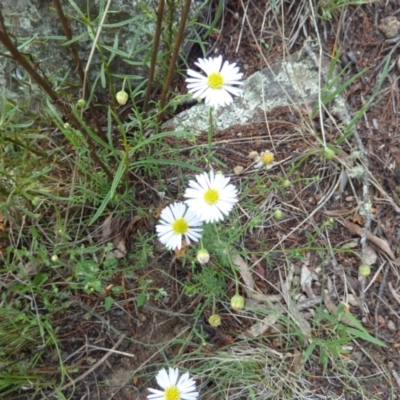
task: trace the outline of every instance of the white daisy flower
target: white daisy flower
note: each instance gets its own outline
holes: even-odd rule
[[[255,160],[257,164],[255,166],[256,169],[263,168],[269,169],[273,167],[276,163],[275,161],[274,163],[274,154],[268,151],[264,151]]]
[[[205,104],[214,107],[229,105],[233,100],[232,95],[239,96],[243,90],[231,85],[240,85],[244,83],[241,81],[243,74],[239,70],[235,63],[230,64],[226,60],[222,66],[222,56],[214,58],[211,57],[204,59],[199,58],[195,64],[207,74],[205,76],[191,69],[186,72],[192,78],[186,78],[188,90],[195,97],[199,97],[205,100]]]
[[[186,190],[184,196],[187,200],[185,202],[189,207],[202,221],[209,222],[215,222],[221,220],[230,213],[233,207],[238,201],[237,194],[237,190],[235,186],[229,183],[230,179],[220,174],[216,174],[212,171],[208,174],[204,172],[203,174],[195,176],[196,181],[189,181],[189,186]]]
[[[202,225],[202,221],[183,203],[177,202],[163,209],[160,216],[160,223],[156,227],[159,240],[170,250],[181,249],[182,245],[182,239],[183,235],[188,245],[191,240],[196,243],[201,236],[202,229],[197,227]]]
[[[195,391],[196,387],[195,381],[189,377],[189,373],[184,373],[178,380],[179,372],[178,368],[169,368],[169,373],[164,368],[157,374],[156,378],[158,385],[164,390],[160,390],[149,388],[148,390],[154,394],[147,395],[147,399],[152,400],[193,400],[198,399],[199,393]]]

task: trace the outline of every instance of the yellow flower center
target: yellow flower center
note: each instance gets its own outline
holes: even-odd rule
[[[179,218],[174,221],[172,225],[172,229],[175,234],[185,234],[188,230],[188,225],[187,221],[183,218]]]
[[[219,89],[223,86],[224,82],[224,80],[221,74],[217,72],[215,73],[211,73],[208,77],[208,86],[213,89]]]
[[[261,161],[264,165],[268,165],[272,164],[274,160],[274,156],[273,154],[269,152],[265,152],[261,157]]]
[[[207,204],[209,205],[213,205],[217,203],[220,197],[219,193],[217,190],[213,189],[209,189],[205,192],[204,197],[204,199]]]
[[[164,394],[165,400],[180,400],[180,393],[179,389],[175,386],[171,386],[173,387],[169,387],[166,389]]]

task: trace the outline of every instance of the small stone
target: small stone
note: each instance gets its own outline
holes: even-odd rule
[[[259,153],[256,151],[251,151],[248,156],[248,158],[253,159],[251,160],[255,160],[259,157]]]
[[[243,172],[244,168],[243,166],[236,166],[234,169],[234,171],[235,175],[239,175]]]
[[[396,331],[396,327],[395,323],[391,320],[389,320],[387,324],[388,331],[389,329],[391,332],[395,332]]]
[[[390,16],[381,20],[381,24],[377,27],[385,36],[387,39],[397,36],[400,30],[400,23],[395,16]]]

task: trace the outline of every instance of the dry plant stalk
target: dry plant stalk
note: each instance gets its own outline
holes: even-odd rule
[[[11,40],[9,35],[5,26],[3,14],[0,9],[0,41],[10,53],[10,57],[27,71],[27,72],[31,77],[42,89],[50,98],[55,106],[61,114],[66,116],[76,127],[82,134],[88,144],[91,158],[103,171],[106,175],[110,183],[113,181],[113,175],[97,155],[96,151],[96,147],[94,142],[86,131],[85,127],[80,122],[71,111],[70,106],[66,103],[63,100],[52,88],[48,81],[39,74],[36,69],[21,53]]]

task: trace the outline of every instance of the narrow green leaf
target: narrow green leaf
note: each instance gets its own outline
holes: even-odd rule
[[[383,342],[368,334],[367,332],[358,330],[350,327],[349,327],[345,330],[349,333],[350,333],[356,337],[365,340],[382,347],[387,347],[387,345]]]
[[[147,302],[148,297],[147,294],[142,292],[138,297],[137,304],[138,309],[140,307]]]
[[[125,165],[126,159],[125,161],[125,156],[121,161],[118,168],[117,172],[115,174],[110,190],[105,197],[103,201],[93,217],[92,218],[89,223],[90,227],[102,214],[104,210],[108,204],[112,199],[114,196],[116,189],[120,183],[125,171]]]
[[[302,357],[301,362],[302,364],[306,363],[309,358],[313,352],[317,344],[317,342],[313,341],[308,347],[304,353]]]

